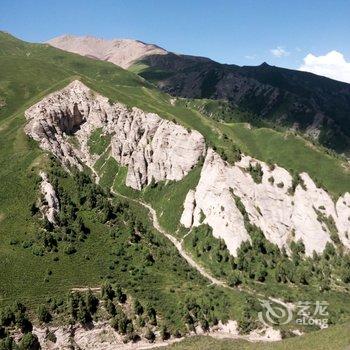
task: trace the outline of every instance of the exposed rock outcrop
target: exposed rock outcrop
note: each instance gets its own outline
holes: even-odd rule
[[[291,241],[302,240],[305,245],[306,254],[311,255],[313,251],[322,252],[328,242],[341,242],[345,247],[350,248],[350,194],[346,193],[335,203],[326,191],[317,187],[307,173],[300,174],[298,182],[284,169],[277,166],[271,167],[264,163],[244,155],[241,160],[231,165],[221,159],[219,155],[210,149],[207,153],[198,185],[195,190],[190,190],[185,200],[181,223],[187,228],[200,225],[204,213],[204,222],[211,226],[215,237],[224,239],[229,250],[234,256],[242,242],[250,239],[242,213],[242,208],[238,208],[236,200],[240,199],[251,223],[261,228],[266,238],[280,247],[288,248]],[[181,180],[199,161],[205,154],[206,148],[203,136],[196,131],[190,131],[153,113],[147,113],[137,108],[129,109],[120,103],[110,104],[108,99],[94,92],[79,81],[74,81],[65,88],[46,97],[41,101],[27,110],[25,114],[28,122],[24,131],[40,143],[42,148],[51,152],[67,167],[74,165],[82,168],[83,163],[92,166],[99,157],[91,154],[88,142],[93,131],[100,128],[102,134],[111,136],[108,150],[118,163],[127,167],[126,185],[139,190],[147,184],[164,180]],[[250,164],[261,167],[259,181],[254,180],[249,171]],[[74,135],[78,141],[78,147],[69,142],[69,135]]]
[[[117,103],[111,105],[108,99],[94,92],[79,81],[74,81],[65,88],[46,97],[24,113],[29,122],[25,128],[25,132],[39,142],[42,148],[55,154],[65,166],[76,166],[81,168],[83,163],[90,165],[96,160],[90,153],[88,141],[93,130],[101,128],[102,132],[111,136],[111,154],[120,164],[128,167],[126,185],[136,189],[141,189],[143,185],[150,183],[153,178],[156,182],[164,180],[180,180],[196,165],[198,161],[205,153],[205,144],[203,136],[196,131],[188,131],[183,127],[167,120],[162,119],[154,113],[146,113],[137,108],[128,109],[125,105]],[[67,135],[73,134],[79,141],[79,149],[70,144]]]
[[[233,196],[239,197],[244,206],[249,218],[250,222],[261,228],[266,238],[279,246],[288,248],[288,244],[292,241],[302,240],[305,245],[306,254],[311,255],[313,251],[322,252],[327,242],[331,242],[331,232],[325,221],[321,219],[318,213],[322,213],[325,218],[333,217],[339,237],[345,247],[350,248],[350,241],[348,237],[350,230],[350,196],[348,192],[334,203],[328,193],[317,187],[309,176],[305,173],[300,174],[302,184],[297,185],[294,192],[289,190],[292,185],[292,176],[284,169],[276,166],[272,169],[264,163],[245,156],[233,166],[222,160],[218,154],[209,148],[204,164],[199,182],[195,190],[189,191],[185,201],[181,222],[185,227],[200,226],[200,211],[204,213],[205,217],[204,222],[213,227],[213,235],[218,238],[223,238],[230,252],[234,255],[242,242],[250,239],[245,227],[242,213],[238,209]],[[256,183],[248,171],[249,163],[254,164],[260,163],[263,173],[261,183]]]
[[[59,200],[58,199],[55,191],[52,185],[49,181],[47,176],[44,172],[40,172],[40,175],[42,179],[42,181],[40,185],[40,189],[43,196],[44,200],[40,209],[43,214],[47,219],[48,221],[52,223],[56,223],[56,217],[59,212],[60,208]]]

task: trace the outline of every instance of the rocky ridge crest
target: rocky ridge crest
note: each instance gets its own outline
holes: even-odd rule
[[[65,88],[46,97],[25,112],[28,123],[25,128],[25,132],[40,143],[42,149],[52,152],[66,167],[75,166],[81,169],[84,163],[91,166],[98,158],[90,153],[88,143],[91,133],[97,129],[101,129],[103,134],[111,136],[110,149],[111,156],[115,158],[118,163],[128,168],[126,185],[139,190],[143,185],[164,180],[181,180],[198,162],[205,153],[205,144],[203,136],[196,131],[188,131],[183,127],[167,120],[161,119],[157,114],[145,112],[137,108],[129,109],[120,103],[110,104],[108,99],[94,92],[79,81],[74,81]],[[69,135],[78,138],[80,148],[74,146],[69,140]]]

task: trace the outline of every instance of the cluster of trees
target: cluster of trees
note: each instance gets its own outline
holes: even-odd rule
[[[196,256],[200,258],[202,255],[206,256],[210,255],[210,260],[214,263],[228,262],[230,258],[230,255],[226,245],[223,239],[213,239],[212,229],[208,224],[203,224],[199,226],[192,229],[191,236],[191,250],[195,252]]]
[[[86,294],[84,294],[77,292],[71,293],[68,297],[67,303],[68,311],[70,315],[71,319],[71,323],[75,323],[78,322],[84,325],[92,322],[93,316],[97,311],[98,306],[99,302],[98,298],[93,294],[90,289]]]
[[[220,147],[212,146],[213,150],[217,152],[223,160],[228,162],[228,163],[233,165],[236,162],[241,160],[242,151],[235,145],[230,144],[230,148],[226,149]],[[227,136],[224,135],[224,139],[226,137],[227,139]],[[210,142],[209,145],[211,145]]]
[[[305,257],[305,244],[301,241],[296,242],[292,241],[290,245],[290,255],[288,255],[285,249],[281,249],[267,240],[260,228],[250,223],[249,218],[243,204],[239,198],[235,197],[237,207],[241,212],[244,218],[245,226],[251,238],[251,242],[243,242],[237,253],[237,257],[233,267],[241,271],[245,277],[262,282],[264,282],[269,274],[276,282],[283,283],[289,282],[294,284],[307,285],[313,282],[320,287],[321,290],[328,290],[330,287],[331,274],[340,276],[345,282],[348,269],[345,262],[349,259],[344,258],[345,254],[341,251],[337,253],[334,245],[328,242],[323,253],[319,256],[314,252],[313,257]]]
[[[123,205],[117,206],[113,205],[108,198],[108,195],[103,188],[94,182],[89,174],[72,169],[73,176],[68,180],[74,183],[67,186],[67,181],[68,173],[63,170],[54,158],[52,157],[48,174],[49,180],[53,186],[60,203],[60,210],[57,216],[55,226],[46,219],[42,219],[36,202],[30,207],[31,213],[38,218],[39,227],[35,239],[26,241],[22,244],[24,248],[32,248],[34,255],[43,255],[47,252],[57,252],[59,248],[59,242],[64,242],[64,252],[67,254],[72,254],[76,252],[78,242],[83,242],[88,236],[90,231],[84,221],[82,213],[87,210],[92,214],[95,220],[103,224],[114,220],[117,214],[121,212],[125,209]]]
[[[186,299],[185,308],[184,321],[187,326],[189,331],[195,331],[195,326],[200,326],[204,332],[208,331],[210,327],[214,326],[218,324],[218,320],[213,311],[213,307],[210,304],[204,305],[200,303],[192,298]]]
[[[0,314],[0,349],[3,350],[35,350],[40,349],[40,345],[37,336],[32,333],[33,327],[31,322],[28,317],[26,308],[23,304],[19,303],[15,303],[12,307],[7,307],[2,310]],[[23,335],[18,345],[16,343],[11,334],[9,330],[14,327],[18,328],[21,331]]]
[[[127,315],[122,306],[127,302],[127,296],[119,286],[112,287],[111,283],[106,283],[102,286],[101,297],[103,300],[105,308],[109,314],[111,326],[122,335],[126,335],[124,341],[138,341],[141,336],[137,333],[137,329],[146,328],[143,335],[147,339],[152,343],[155,339],[155,335],[151,327],[157,326],[157,315],[156,310],[152,307],[144,307],[138,299],[134,299],[132,307],[132,312]],[[165,330],[164,332],[163,331],[165,337]]]

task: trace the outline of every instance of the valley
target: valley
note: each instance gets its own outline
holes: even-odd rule
[[[62,51],[46,44],[27,43],[0,32],[0,96],[3,103],[0,108],[0,278],[0,349],[16,338],[20,342],[36,333],[45,347],[68,346],[83,340],[71,330],[84,333],[85,342],[93,332],[109,332],[119,348],[146,348],[173,343],[170,348],[192,349],[201,348],[296,348],[313,341],[316,333],[334,340],[334,348],[341,348],[346,341],[350,308],[348,301],[350,276],[349,234],[350,230],[350,173],[348,160],[300,133],[245,121],[222,120],[210,116],[187,96],[173,96],[159,90],[153,83],[114,64]],[[325,301],[329,304],[329,329],[320,331],[317,326],[275,321],[272,339],[267,339],[272,329],[259,321],[258,314],[263,311],[260,299],[269,300],[274,307],[296,306],[298,300]],[[274,344],[250,343],[245,340],[281,340]],[[64,328],[66,333],[63,343],[52,341]],[[50,319],[42,316],[44,308],[50,315]],[[27,321],[35,326],[30,332]],[[236,340],[213,339],[228,337]]]

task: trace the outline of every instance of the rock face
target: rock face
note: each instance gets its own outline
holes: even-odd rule
[[[111,62],[125,69],[132,65],[132,63],[146,56],[153,55],[162,55],[167,53],[167,51],[153,44],[147,44],[137,40],[125,39],[119,39],[109,40],[101,39],[89,36],[77,36],[65,35],[49,40],[47,43],[55,47],[66,51],[101,60]]]
[[[346,193],[334,203],[328,193],[317,187],[306,173],[299,174],[300,181],[296,184],[289,172],[277,166],[271,167],[251,157],[245,156],[233,165],[228,165],[214,150],[208,149],[199,182],[195,190],[190,190],[185,200],[181,223],[187,228],[200,225],[203,214],[205,218],[203,222],[211,226],[215,237],[224,239],[229,250],[234,256],[243,241],[250,240],[250,236],[246,230],[242,210],[237,207],[236,200],[240,199],[251,223],[261,228],[266,238],[280,247],[288,248],[291,241],[302,240],[305,245],[306,255],[311,255],[313,251],[322,252],[328,242],[339,240],[346,248],[350,248],[350,194]],[[118,103],[111,105],[108,99],[94,92],[79,81],[74,81],[65,88],[48,96],[25,112],[28,122],[25,128],[26,133],[39,142],[42,148],[53,153],[66,167],[75,166],[82,168],[83,164],[93,166],[99,156],[91,154],[89,144],[91,133],[99,128],[102,134],[110,136],[110,144],[106,150],[119,164],[127,167],[126,185],[139,190],[153,181],[172,180],[179,181],[205,156],[206,148],[203,136],[196,131],[190,131],[153,113],[146,113],[136,108],[129,109]],[[45,213],[52,222],[59,205],[47,180],[44,176],[42,187],[48,206]],[[259,164],[261,168],[261,178],[255,182],[249,170],[251,164],[254,167]],[[68,141],[72,135],[77,138],[78,147]]]
[[[188,131],[183,127],[172,122],[162,119],[154,113],[146,113],[136,107],[130,110],[123,105],[118,103],[111,105],[107,98],[95,93],[82,83],[78,81],[74,81],[65,88],[48,96],[25,112],[28,123],[25,128],[25,132],[39,142],[42,148],[53,153],[66,166],[76,166],[81,169],[82,164],[92,165],[97,158],[90,154],[88,142],[92,131],[100,128],[104,134],[110,135],[111,139],[110,150],[111,154],[119,164],[129,167],[125,184],[135,189],[141,189],[143,185],[148,184],[153,180],[157,182],[164,180],[180,180],[196,165],[198,161],[205,153],[205,145],[204,138],[196,131]],[[69,141],[68,135],[73,135],[78,139],[80,147],[74,147]]]
[[[290,193],[289,189],[292,185],[292,176],[284,169],[276,166],[272,170],[265,164],[249,157],[243,156],[241,161],[232,166],[222,160],[218,154],[209,148],[204,164],[199,182],[195,190],[189,191],[185,200],[181,223],[187,228],[200,225],[201,211],[205,216],[204,222],[213,227],[213,235],[218,238],[223,238],[230,252],[235,255],[242,242],[250,239],[245,227],[242,213],[238,209],[235,202],[234,196],[239,197],[244,206],[249,218],[250,222],[261,228],[266,238],[280,247],[288,248],[288,244],[292,241],[302,240],[305,245],[306,254],[311,255],[313,251],[322,252],[327,242],[331,242],[331,229],[324,219],[319,217],[333,218],[340,239],[345,247],[350,248],[350,241],[348,237],[350,233],[350,196],[348,192],[335,203],[323,189],[318,188],[306,173],[299,174],[304,184],[296,186],[294,193]],[[263,173],[261,183],[255,183],[248,170],[250,163],[254,165],[260,163]]]
[[[40,175],[42,179],[42,181],[40,187],[41,192],[44,198],[44,203],[43,203],[41,208],[40,209],[43,214],[47,219],[50,222],[54,224],[56,221],[56,216],[59,212],[60,208],[59,201],[57,197],[56,193],[52,185],[48,180],[47,175],[43,172],[41,172]]]

